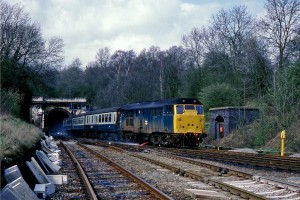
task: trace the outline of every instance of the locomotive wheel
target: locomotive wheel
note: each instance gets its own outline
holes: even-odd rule
[[[152,134],[150,137],[150,142],[155,146],[160,146],[161,144],[161,136],[158,134]]]

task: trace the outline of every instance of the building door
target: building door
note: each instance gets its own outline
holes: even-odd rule
[[[224,137],[225,130],[224,129],[224,118],[221,116],[217,116],[215,120],[215,139],[219,139]]]

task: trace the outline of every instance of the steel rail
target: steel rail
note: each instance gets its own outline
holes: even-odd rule
[[[283,182],[285,181],[269,178],[267,178],[247,173],[238,170],[234,170],[229,168],[222,168],[222,167],[211,164],[205,163],[189,158],[176,155],[169,153],[167,153],[163,154],[167,157],[181,161],[193,164],[207,168],[208,168],[215,171],[220,172],[225,169],[229,171],[226,173],[231,174],[240,177],[251,179],[262,182],[265,182],[269,184],[279,186],[283,188],[286,188],[292,191],[299,192],[300,192],[300,186],[299,184],[295,184],[288,182]],[[123,149],[118,147],[112,146],[109,147],[112,149],[121,152],[125,152],[127,151]],[[198,176],[198,179],[203,180],[207,183],[207,179],[204,176],[202,177],[198,174],[195,178]],[[193,172],[189,171],[189,174],[193,176]],[[176,171],[180,170],[177,167]]]
[[[91,200],[96,200],[98,199],[94,190],[89,181],[89,180],[86,175],[81,165],[78,161],[74,155],[64,142],[61,142],[62,145],[66,150],[75,164],[81,177],[87,191],[88,195]]]
[[[135,153],[130,153],[130,155],[141,159],[157,165],[168,169],[176,173],[180,173],[184,175],[195,179],[200,180],[210,185],[221,188],[226,191],[230,191],[232,193],[243,197],[248,199],[255,200],[266,200],[267,198],[257,194],[248,191],[216,180],[208,178],[196,172],[187,170],[184,170],[180,168],[155,160],[139,155],[133,154]]]
[[[78,145],[86,150],[97,157],[103,160],[113,167],[119,171],[125,176],[136,182],[140,185],[147,190],[157,198],[163,200],[171,200],[172,198],[168,196],[156,188],[152,186],[148,183],[146,182],[142,179],[136,176],[131,172],[125,169],[121,166],[111,160],[105,156],[93,150],[82,144],[78,143],[77,143]]]
[[[217,151],[215,150],[197,150],[167,149],[165,149],[171,153],[182,156],[187,156],[194,158],[202,158],[211,160],[226,161],[230,162],[243,164],[257,166],[275,168],[295,171],[300,171],[300,159],[292,157],[284,157],[272,155],[255,154],[247,153],[235,152],[231,152],[224,150]]]

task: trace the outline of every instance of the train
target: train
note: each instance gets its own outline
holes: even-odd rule
[[[179,147],[188,146],[192,147],[200,145],[203,140],[207,135],[204,128],[204,114],[203,105],[197,98],[178,98],[174,99],[141,102],[114,107],[96,110],[77,115],[73,115],[63,120],[63,127],[66,132],[77,136],[84,137],[95,138],[107,140],[129,141],[143,143],[150,143],[154,145],[174,146]]]

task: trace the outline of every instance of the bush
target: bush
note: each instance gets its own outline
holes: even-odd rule
[[[296,152],[300,153],[300,120],[298,120],[298,121],[292,124],[286,131],[286,139],[285,144],[286,142],[285,148],[286,146],[286,151]]]
[[[1,92],[1,113],[3,114],[7,114],[15,116],[19,116],[20,112],[20,106],[23,99],[23,97],[18,91],[11,89],[2,89]]]
[[[237,93],[237,92],[233,87],[228,84],[223,83],[221,84],[216,84],[208,86],[202,89],[201,93],[200,94],[200,98],[202,101],[206,110],[210,109],[208,108],[219,107],[230,106],[234,106],[238,105],[239,99]]]
[[[41,130],[34,126],[30,124],[24,122],[19,119],[13,117],[8,115],[0,115],[1,128],[0,133],[0,148],[1,155],[0,153],[0,158],[1,162],[4,157],[13,157],[24,152],[25,151],[31,148],[39,141],[42,136],[42,134]]]

